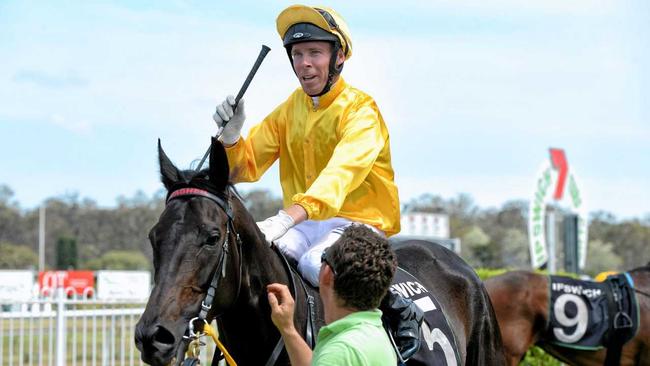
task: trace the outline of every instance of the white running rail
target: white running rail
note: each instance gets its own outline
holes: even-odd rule
[[[133,339],[135,326],[144,310],[146,299],[140,302],[81,300],[69,300],[61,291],[53,298],[16,302],[1,302],[0,307],[0,366],[8,365],[45,366],[121,366],[144,365],[140,360],[140,352],[136,349]],[[207,352],[203,348],[201,356],[201,365],[208,365],[214,351],[213,342],[209,339]]]

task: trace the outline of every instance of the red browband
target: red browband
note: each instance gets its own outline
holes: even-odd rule
[[[203,196],[208,197],[212,196],[212,194],[205,190],[196,188],[181,188],[171,193],[167,200],[168,203],[171,199],[181,196],[189,196],[187,195],[196,196]]]

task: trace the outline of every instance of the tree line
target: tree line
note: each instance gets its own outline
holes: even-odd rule
[[[72,194],[47,199],[44,203],[46,214],[45,247],[46,269],[151,269],[152,250],[147,236],[164,208],[165,192],[159,191],[150,197],[139,191],[131,197],[118,197],[116,206],[111,208],[99,207],[95,201]],[[403,212],[431,212],[449,214],[451,236],[461,239],[461,256],[475,268],[530,268],[527,229],[528,202],[522,200],[508,201],[498,208],[480,208],[467,193],[451,198],[445,198],[431,194],[426,194],[403,203]],[[620,220],[610,213],[599,211],[591,213],[589,220],[589,242],[586,273],[592,275],[605,270],[622,270],[644,265],[650,261],[650,214],[644,217]],[[39,209],[22,209],[14,197],[10,186],[0,185],[0,269],[36,268],[38,264],[38,243]],[[240,193],[255,220],[261,220],[276,213],[283,201],[266,190],[253,190]],[[558,265],[562,267],[562,249],[560,244]],[[560,217],[564,213],[561,208],[552,208]]]

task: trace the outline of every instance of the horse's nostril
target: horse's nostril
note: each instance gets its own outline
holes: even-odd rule
[[[175,341],[174,335],[164,327],[159,325],[153,335],[153,340],[162,344],[166,344],[173,345]]]

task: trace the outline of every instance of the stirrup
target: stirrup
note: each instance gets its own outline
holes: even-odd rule
[[[398,346],[398,350],[400,353],[402,360],[406,361],[416,354],[420,347],[421,343],[419,336],[413,336],[413,332],[409,331],[407,333],[403,333],[396,336]]]
[[[618,329],[631,328],[633,327],[633,322],[630,316],[625,312],[620,311],[615,315],[614,322],[614,329]]]

